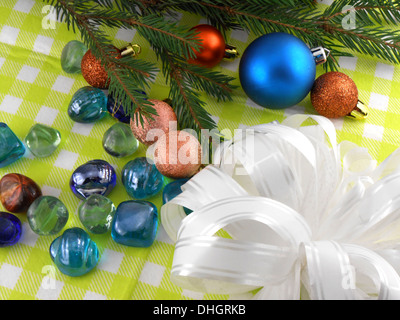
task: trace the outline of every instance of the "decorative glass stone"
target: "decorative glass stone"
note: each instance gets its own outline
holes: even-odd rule
[[[118,120],[118,121],[129,124],[130,122],[130,118],[129,114],[126,114],[122,105],[120,104],[117,105],[114,99],[110,93],[108,96],[107,107],[107,109],[111,116]]]
[[[49,126],[42,124],[38,123],[33,125],[25,138],[25,142],[31,153],[37,157],[47,157],[51,155],[57,148],[61,142],[61,135],[59,131]]]
[[[40,235],[52,235],[56,234],[63,229],[67,222],[69,217],[68,211],[64,204],[58,199],[52,196],[41,196],[35,200],[29,208],[27,212],[27,216],[28,222],[32,230],[36,233]]]
[[[139,157],[135,159],[130,161],[123,167],[122,174],[122,182],[128,194],[132,197],[136,199],[146,199],[151,197],[155,195],[162,189],[164,180],[164,176],[159,172],[154,164],[149,162],[151,161],[145,157]]]
[[[106,197],[96,194],[92,194],[82,203],[78,210],[80,220],[85,227],[87,229],[91,232],[97,234],[101,234],[105,233],[109,231],[111,227],[111,223],[115,213],[116,209],[112,201]]]
[[[81,73],[81,62],[84,55],[88,50],[87,46],[81,42],[76,40],[72,40],[66,44],[62,51],[61,56],[61,66],[64,71],[68,73],[74,74]]]
[[[97,264],[99,260],[99,251],[96,243],[92,240],[87,232],[80,228],[76,227],[65,230],[61,236],[56,238],[51,244],[49,250],[51,258],[57,267],[62,273],[72,277],[82,276],[92,270]]]
[[[170,182],[166,185],[163,190],[163,194],[162,198],[163,200],[163,204],[164,204],[170,201],[177,196],[182,192],[181,186],[185,184],[190,179],[181,179]],[[184,210],[186,214],[189,214],[193,211],[185,207],[183,207]]]
[[[24,145],[13,132],[6,123],[0,122],[0,168],[7,166],[21,158],[25,153],[26,150]]]
[[[33,202],[35,200],[42,195],[40,187],[31,179],[21,174],[14,173],[10,173],[3,176],[0,182],[0,199],[5,209],[10,212],[15,213],[25,213]]]
[[[112,191],[116,184],[116,173],[114,169],[107,161],[101,160],[92,160],[78,167],[73,173],[70,179],[70,187],[73,192],[79,199],[84,200],[93,194],[98,194],[106,196]]]
[[[156,236],[158,225],[158,214],[156,206],[150,202],[138,200],[132,200],[120,203],[115,214],[112,224],[111,234],[114,241],[123,245],[135,247],[148,247],[153,243]]]
[[[104,134],[102,142],[104,148],[106,152],[115,157],[122,157],[129,156],[135,153],[139,146],[139,141],[135,137],[129,125],[121,122],[117,122],[108,129]]]
[[[9,246],[16,244],[19,240],[22,232],[22,227],[21,222],[18,217],[12,214],[5,212],[0,212],[0,247],[4,247]]]
[[[85,123],[90,123],[95,122],[103,118],[107,113],[107,97],[102,90],[94,87],[89,86],[85,86],[76,91],[71,100],[68,109],[68,114],[71,119],[76,122]]]

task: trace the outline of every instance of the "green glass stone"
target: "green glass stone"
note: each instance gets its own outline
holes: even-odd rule
[[[108,232],[110,229],[111,225],[116,209],[112,201],[106,197],[98,194],[92,194],[82,203],[78,210],[80,220],[87,230],[93,233],[98,234],[102,234]]]
[[[74,40],[67,43],[67,44],[63,49],[61,55],[61,65],[63,70],[68,73],[74,74],[81,73],[81,62],[83,57],[88,50],[85,44],[76,40]]]
[[[27,212],[27,216],[28,222],[32,230],[36,233],[40,235],[52,235],[56,234],[63,229],[67,222],[69,217],[68,211],[64,204],[57,198],[52,196],[41,196],[34,201],[29,208]]]
[[[106,152],[113,156],[118,158],[128,156],[134,154],[137,150],[139,146],[139,142],[138,141],[133,134],[129,125],[121,122],[117,122],[107,130],[104,134],[102,143],[104,148]]]
[[[61,135],[59,131],[49,126],[37,123],[32,127],[25,138],[25,143],[33,155],[37,157],[47,157],[51,155],[57,148],[61,142]]]

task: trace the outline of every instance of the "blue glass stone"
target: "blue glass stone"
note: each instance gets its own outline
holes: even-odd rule
[[[70,179],[70,187],[73,192],[79,199],[84,200],[93,194],[99,194],[105,196],[109,194],[115,186],[117,177],[114,169],[107,161],[101,160],[92,160],[78,167],[73,173]]]
[[[72,98],[68,107],[68,114],[71,119],[76,122],[85,123],[90,123],[95,122],[103,118],[107,113],[107,97],[104,92],[100,89],[93,87],[89,86],[85,86],[76,91]]]
[[[123,245],[134,247],[149,247],[153,243],[156,236],[158,225],[158,214],[156,206],[150,202],[138,200],[132,200],[120,203],[116,211],[112,224],[111,235],[114,241]]]
[[[123,167],[122,174],[122,182],[127,192],[132,198],[139,199],[146,199],[151,197],[155,195],[162,189],[164,180],[164,176],[161,174],[153,163],[150,163],[150,160],[145,157],[139,157],[135,159],[130,161]]]
[[[80,228],[76,227],[65,230],[61,236],[56,238],[50,245],[50,254],[51,258],[58,268],[62,273],[72,277],[82,276],[92,270],[97,264],[99,260],[99,253],[98,248],[95,242],[91,240],[87,232]]]
[[[166,185],[163,190],[163,196],[162,194],[163,204],[164,204],[170,201],[177,196],[182,193],[182,191],[181,186],[185,184],[190,179],[181,179],[170,182]],[[193,211],[185,207],[183,207],[184,210],[186,214],[189,214]]]
[[[5,212],[0,212],[0,247],[4,247],[9,246],[16,244],[19,240],[21,236],[22,230],[21,222],[18,217],[12,214]]]
[[[111,116],[112,116],[119,121],[125,123],[129,124],[130,122],[130,115],[125,113],[124,109],[122,105],[122,104],[117,105],[114,99],[110,93],[108,96],[107,107],[107,109]]]
[[[130,122],[130,115],[125,112],[122,104],[118,104],[116,103],[114,98],[111,93],[108,95],[107,108],[107,109],[111,116],[112,116],[119,121],[125,123],[129,124]],[[147,94],[143,91],[136,90],[136,91],[144,96]]]
[[[26,150],[24,145],[13,132],[6,123],[0,122],[0,168],[4,167],[18,160],[24,155]]]

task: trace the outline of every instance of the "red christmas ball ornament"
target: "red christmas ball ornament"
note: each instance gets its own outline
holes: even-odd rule
[[[231,58],[236,57],[237,55],[235,48],[227,45],[223,36],[221,32],[216,28],[210,25],[205,24],[201,24],[194,27],[190,30],[194,30],[198,32],[196,38],[200,40],[201,44],[201,49],[194,51],[197,58],[189,58],[188,63],[200,65],[208,68],[212,68],[221,62],[224,57]]]

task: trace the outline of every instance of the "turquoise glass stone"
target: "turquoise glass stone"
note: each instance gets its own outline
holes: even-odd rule
[[[163,204],[164,204],[170,201],[177,196],[182,192],[181,186],[185,184],[190,179],[180,179],[171,182],[166,185],[163,190],[163,196],[162,194]],[[186,214],[189,214],[193,211],[185,207],[183,207],[184,210]]]
[[[87,229],[91,232],[97,234],[102,234],[107,232],[110,230],[112,221],[116,210],[114,203],[108,198],[98,194],[92,194],[81,204],[78,210],[80,220],[85,227]]]
[[[108,113],[107,108],[107,97],[104,92],[100,89],[93,87],[89,86],[85,86],[76,91],[71,100],[68,107],[68,114],[71,119],[76,122],[85,123],[92,123],[97,121],[101,119]]]
[[[8,125],[0,121],[0,168],[7,166],[21,158],[25,153],[26,150],[24,145],[8,126]]]
[[[149,247],[154,241],[156,236],[158,225],[158,214],[156,206],[150,202],[139,200],[131,200],[120,203],[116,211],[112,224],[111,235],[114,241],[123,245],[134,247]]]
[[[25,143],[32,154],[38,157],[47,157],[51,155],[57,148],[61,142],[61,135],[59,131],[53,128],[43,124],[37,123],[32,127],[25,138]]]
[[[27,212],[27,216],[28,222],[32,230],[36,233],[40,235],[52,235],[56,234],[62,230],[68,221],[69,215],[68,211],[64,204],[60,200],[55,197],[51,196],[41,196],[34,201],[29,208]]]
[[[122,174],[122,182],[127,192],[132,198],[139,199],[146,199],[156,195],[162,189],[164,180],[164,176],[159,172],[154,163],[150,163],[150,160],[145,157],[139,157],[135,159],[130,161],[123,167]]]
[[[92,270],[97,264],[99,260],[99,251],[96,243],[92,241],[87,232],[80,228],[76,227],[65,230],[61,236],[56,238],[51,244],[49,249],[51,258],[57,267],[62,273],[72,277],[82,276]]]
[[[19,240],[21,236],[22,231],[22,227],[20,219],[16,216],[10,213],[4,212],[0,212],[0,247],[4,247],[9,246],[16,244]]]
[[[83,57],[88,50],[87,46],[81,42],[76,40],[72,40],[66,44],[62,51],[61,56],[61,66],[64,71],[68,73],[74,74],[81,73],[81,62]]]
[[[115,157],[119,158],[129,156],[135,153],[139,146],[139,141],[135,137],[129,125],[121,122],[118,122],[113,125],[104,133],[102,142],[104,150],[109,154]]]

